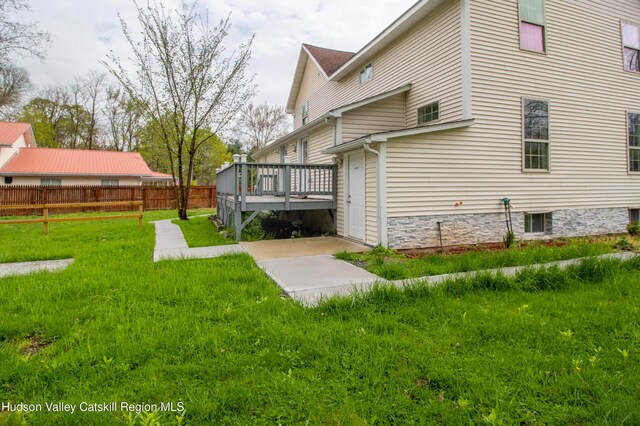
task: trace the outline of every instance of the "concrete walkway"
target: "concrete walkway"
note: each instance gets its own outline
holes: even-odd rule
[[[164,220],[160,221],[152,222],[155,225],[156,239],[153,258],[154,262],[158,262],[162,260],[201,259],[214,258],[230,254],[245,253],[240,245],[231,245],[193,248],[189,248],[180,228],[178,225],[172,223],[172,220]]]
[[[292,298],[306,306],[314,306],[323,299],[338,295],[345,296],[357,291],[367,291],[377,284],[403,287],[420,283],[434,286],[450,280],[469,278],[482,274],[513,276],[524,270],[557,267],[563,269],[581,262],[583,258],[540,264],[423,277],[404,280],[389,281],[344,261],[336,259],[332,254],[341,250],[357,252],[366,251],[366,247],[338,238],[327,237],[292,240],[273,240],[235,245],[195,248],[189,248],[179,226],[168,220],[154,222],[156,229],[156,244],[154,252],[154,262],[168,260],[213,258],[229,254],[248,253],[254,257],[258,266]],[[594,259],[629,260],[639,255],[635,253],[616,253],[595,257]]]
[[[338,295],[349,295],[356,291],[366,291],[372,288],[375,284],[392,285],[402,288],[406,286],[421,283],[434,286],[450,280],[468,278],[483,274],[513,276],[524,270],[557,267],[563,269],[581,262],[586,258],[574,259],[549,263],[466,272],[416,278],[404,280],[388,281],[351,264],[327,255],[259,261],[257,263],[289,296],[307,306],[314,306],[323,299]],[[637,253],[616,253],[596,257],[593,259],[629,260],[637,256]]]
[[[0,264],[0,278],[9,276],[22,275],[27,275],[33,273],[44,271],[59,271],[64,269],[74,262],[74,259],[63,259],[61,260],[38,261],[30,262],[10,263]]]

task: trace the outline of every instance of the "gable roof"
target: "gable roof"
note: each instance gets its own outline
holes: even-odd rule
[[[46,176],[59,176],[63,175],[82,176],[153,176],[152,172],[139,153],[116,152],[45,148],[21,148],[0,170],[0,174],[5,175]]]
[[[295,107],[295,103],[302,81],[304,73],[308,60],[310,60],[314,63],[327,79],[339,68],[353,57],[355,53],[319,47],[307,44],[302,44],[290,93],[286,108],[287,113],[292,113]]]
[[[419,0],[391,24],[355,54],[334,50],[319,48],[305,44],[302,47],[287,104],[286,113],[294,114],[295,103],[301,83],[307,59],[311,58],[325,74],[326,78],[331,81],[338,81],[350,73],[365,65],[373,59],[373,57],[404,34],[412,27],[428,15],[438,6],[447,0]],[[321,62],[314,55],[309,47],[320,50],[315,52],[321,57],[326,50],[328,56],[337,55],[333,62],[328,60],[328,64],[338,64],[337,53],[345,53],[339,59],[346,59],[337,68],[326,67],[332,71],[327,73]],[[346,53],[352,55],[347,58]],[[337,52],[335,55],[329,52]]]
[[[324,72],[326,76],[330,76],[339,68],[343,65],[355,55],[355,53],[324,48],[319,47],[307,44],[303,44],[306,50]]]
[[[30,123],[0,122],[0,146],[5,145],[12,145],[20,136],[25,135],[25,141],[29,147],[35,147],[35,140]]]

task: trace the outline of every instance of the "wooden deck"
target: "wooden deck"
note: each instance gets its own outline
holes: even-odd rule
[[[217,172],[217,216],[227,225],[235,225],[236,239],[240,242],[242,229],[261,211],[292,211],[329,210],[334,218],[337,207],[337,165],[301,164],[265,164],[236,162]],[[245,212],[251,212],[249,218],[243,221],[241,215]]]

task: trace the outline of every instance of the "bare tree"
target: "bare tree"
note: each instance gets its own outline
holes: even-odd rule
[[[271,142],[286,134],[289,126],[285,108],[277,105],[271,106],[267,104],[255,105],[251,103],[240,109],[240,115],[237,121],[235,129],[242,142],[252,153],[262,148]]]
[[[11,64],[10,58],[16,55],[21,55],[34,56],[44,60],[44,52],[43,47],[50,42],[49,33],[38,31],[36,24],[30,24],[24,23],[23,19],[10,19],[30,10],[27,0],[0,0],[0,68],[5,68]]]
[[[98,135],[100,106],[103,100],[103,95],[106,78],[106,74],[99,72],[91,71],[86,75],[76,79],[76,84],[79,88],[80,100],[78,104],[83,106],[85,110],[89,113],[86,132],[86,136],[84,142],[85,147],[90,150],[97,147],[97,139]]]
[[[111,87],[107,89],[107,94],[104,106],[102,112],[108,123],[108,129],[110,137],[110,144],[109,148],[119,151],[136,151],[140,143],[140,136],[143,126],[142,116],[143,112],[138,102],[128,96],[126,92],[118,87]]]
[[[194,169],[194,159],[200,148],[228,125],[238,111],[250,98],[255,90],[252,80],[247,78],[245,74],[250,56],[253,38],[228,55],[223,44],[231,28],[228,16],[213,27],[209,25],[208,16],[201,16],[197,11],[197,2],[190,4],[184,3],[181,10],[174,11],[166,9],[155,1],[151,0],[146,7],[136,4],[139,22],[142,28],[142,41],[137,41],[125,21],[120,17],[124,34],[131,46],[134,75],[130,75],[127,68],[115,54],[108,55],[109,62],[102,62],[122,85],[131,97],[140,100],[145,115],[156,138],[164,144],[174,178],[177,182],[176,191],[179,218],[187,221],[187,209],[190,187]]]
[[[0,67],[0,116],[6,114],[10,108],[18,105],[31,86],[28,74],[25,69],[9,65],[4,67]]]

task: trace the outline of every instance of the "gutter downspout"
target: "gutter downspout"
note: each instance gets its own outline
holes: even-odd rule
[[[382,191],[382,175],[381,171],[384,166],[382,163],[382,157],[379,152],[370,147],[371,142],[371,138],[367,138],[363,145],[364,150],[376,155],[377,159],[376,187],[376,203],[377,225],[377,233],[378,245],[383,245],[384,243],[382,240],[382,205],[381,201]],[[365,158],[365,164],[366,162],[366,156]]]

